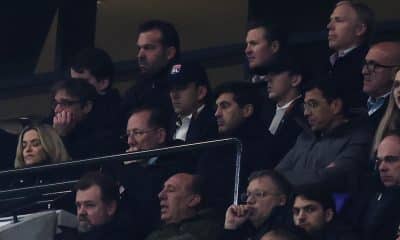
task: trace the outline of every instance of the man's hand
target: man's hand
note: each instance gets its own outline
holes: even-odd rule
[[[72,112],[63,111],[59,113],[56,113],[54,117],[53,118],[53,127],[60,136],[65,136],[75,127],[77,123],[72,113]]]
[[[249,205],[231,205],[227,210],[225,220],[224,228],[232,230],[236,229],[247,220],[251,212],[248,206]]]

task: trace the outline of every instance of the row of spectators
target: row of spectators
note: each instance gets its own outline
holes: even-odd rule
[[[137,43],[140,77],[122,98],[112,86],[114,69],[109,55],[100,49],[86,49],[79,53],[71,67],[71,79],[57,82],[52,90],[53,107],[50,116],[41,123],[28,126],[20,133],[15,160],[15,168],[66,161],[124,152],[132,152],[226,137],[236,137],[243,143],[243,149],[239,191],[244,193],[240,205],[232,205],[235,165],[235,147],[227,146],[187,153],[164,155],[83,169],[63,169],[47,174],[23,177],[2,182],[8,188],[76,178],[89,170],[101,169],[102,174],[92,173],[83,177],[77,186],[75,199],[79,224],[77,234],[66,231],[60,238],[85,239],[182,239],[307,239],[307,235],[313,239],[395,239],[400,225],[400,151],[399,115],[400,103],[400,42],[381,42],[368,45],[373,33],[374,13],[364,4],[341,0],[334,9],[327,26],[329,47],[333,52],[325,64],[315,63],[316,73],[312,74],[288,51],[286,35],[279,26],[256,21],[250,23],[247,30],[245,54],[252,74],[249,81],[225,82],[212,91],[205,71],[199,64],[180,61],[180,47],[179,36],[173,25],[164,21],[154,20],[143,23],[139,28]]]

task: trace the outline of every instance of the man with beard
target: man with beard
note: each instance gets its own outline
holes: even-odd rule
[[[122,240],[127,239],[132,239],[132,230],[130,229],[126,220],[121,218],[121,209],[118,208],[119,197],[120,197],[117,185],[111,178],[98,172],[90,172],[81,178],[75,187],[76,191],[75,203],[77,210],[77,217],[78,223],[77,232],[72,233],[65,230],[61,235],[57,235],[57,239],[97,240],[116,239]]]
[[[180,55],[180,42],[178,34],[174,26],[170,23],[159,20],[151,20],[141,24],[139,27],[137,43],[138,51],[137,56],[138,66],[140,71],[140,75],[135,85],[128,90],[122,102],[122,115],[124,123],[129,116],[129,112],[144,104],[149,104],[158,106],[169,111],[173,115],[173,110],[169,98],[169,91],[166,78],[173,63],[176,62]]]

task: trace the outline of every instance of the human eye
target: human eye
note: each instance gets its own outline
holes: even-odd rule
[[[295,216],[299,215],[300,209],[298,208],[293,208],[292,211],[293,215],[297,215]]]
[[[27,145],[27,143],[26,142],[22,142],[22,149],[25,149]]]
[[[315,211],[316,209],[316,207],[314,206],[308,206],[304,208],[304,211],[307,213],[311,213]]]
[[[32,142],[32,146],[37,147],[41,146],[41,144],[40,140],[35,140],[33,141]]]

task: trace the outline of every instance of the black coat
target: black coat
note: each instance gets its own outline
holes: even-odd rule
[[[277,130],[273,136],[274,142],[274,155],[277,161],[281,160],[294,145],[298,136],[307,125],[304,115],[303,98],[299,98],[294,101],[286,111],[283,117],[278,126]],[[265,115],[267,125],[268,129],[274,117],[276,109],[274,105],[274,108]]]
[[[222,211],[226,211],[226,208],[232,203],[235,175],[236,147],[229,145],[214,148],[210,148],[208,153],[198,161],[197,172],[204,178],[207,196],[210,206],[214,207]],[[243,148],[241,163],[240,184],[239,191],[245,191],[247,184],[247,179],[252,171],[264,169],[272,169],[276,163],[272,157],[272,136],[263,122],[253,118],[246,121],[231,135],[222,137],[236,137],[242,142]]]
[[[339,85],[343,90],[345,94],[345,100],[349,105],[350,108],[366,108],[365,104],[367,97],[365,93],[363,93],[363,77],[362,72],[363,64],[366,55],[370,47],[366,45],[362,45],[350,51],[350,52],[343,57],[337,59],[333,66],[330,62],[327,63],[329,76],[331,77],[330,81],[333,81]]]
[[[214,109],[210,105],[206,105],[202,110],[196,117],[192,117],[186,137],[186,141],[184,142],[190,143],[204,141],[217,138],[218,136],[218,128],[216,119],[214,115]],[[172,120],[170,124],[170,128],[171,138],[172,138],[176,130],[176,126],[177,116],[175,116]]]

